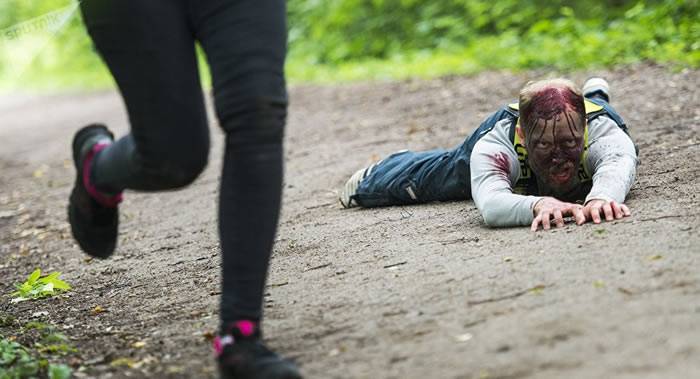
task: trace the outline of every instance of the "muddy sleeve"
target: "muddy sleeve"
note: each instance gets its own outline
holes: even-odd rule
[[[609,118],[601,117],[593,121],[599,125],[589,125],[591,133],[588,153],[586,162],[593,173],[593,187],[586,198],[586,202],[595,199],[600,199],[608,201],[624,202],[626,196],[635,180],[638,161],[634,145],[630,137]]]
[[[520,175],[520,168],[516,153],[508,139],[507,134],[497,130],[493,130],[486,136],[476,143],[470,159],[471,183],[472,197],[486,224],[493,227],[498,227],[528,225],[532,223],[533,217],[532,207],[541,197],[519,195],[513,193],[513,187]]]

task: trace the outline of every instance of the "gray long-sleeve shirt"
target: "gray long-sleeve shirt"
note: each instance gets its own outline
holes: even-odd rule
[[[482,138],[476,143],[470,158],[471,184],[472,197],[486,224],[490,226],[506,226],[529,225],[533,220],[533,206],[543,197],[514,194],[513,189],[521,175],[520,164],[512,142],[509,138],[509,128],[512,120],[505,119],[500,121]],[[635,179],[638,160],[632,140],[613,120],[605,116],[600,116],[588,123],[588,152],[583,163],[592,176],[593,185],[585,200],[601,199],[623,203]]]

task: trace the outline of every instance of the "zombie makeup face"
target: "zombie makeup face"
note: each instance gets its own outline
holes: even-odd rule
[[[525,143],[528,154],[528,164],[538,178],[541,192],[556,195],[563,195],[573,190],[579,183],[577,172],[579,167],[581,154],[583,150],[585,121],[575,112],[570,109],[549,117],[532,119],[530,125],[526,126]]]
[[[553,196],[566,199],[579,186],[578,171],[583,145],[586,118],[584,99],[580,92],[571,82],[559,79],[529,83],[520,93],[519,105],[521,126],[519,132],[524,140],[528,155],[528,164],[537,177],[540,194]]]

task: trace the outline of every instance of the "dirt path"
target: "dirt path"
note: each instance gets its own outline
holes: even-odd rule
[[[700,71],[674,72],[655,66],[636,66],[603,73],[613,85],[613,103],[628,122],[642,153],[639,175],[628,201],[634,217],[598,226],[589,225],[533,234],[525,228],[492,230],[485,228],[472,201],[370,210],[341,210],[335,192],[352,172],[379,157],[403,148],[418,149],[453,146],[459,142],[489,113],[515,97],[521,85],[543,73],[493,73],[428,81],[293,88],[286,151],[287,169],[283,211],[266,298],[266,333],[272,347],[298,360],[309,378],[700,378],[700,181]],[[210,167],[194,185],[182,191],[147,195],[128,192],[123,208],[120,246],[115,258],[107,262],[88,261],[71,240],[64,209],[74,173],[68,160],[70,136],[83,122],[104,121],[121,133],[128,128],[119,97],[113,92],[0,100],[0,310],[27,322],[35,311],[48,311],[41,319],[58,325],[80,350],[73,362],[87,367],[80,377],[214,377],[207,334],[216,330],[219,275],[215,204],[221,155],[221,134],[215,133]],[[21,281],[34,267],[62,271],[75,290],[60,298],[8,305],[12,283]],[[110,365],[117,358],[130,358],[136,367]],[[571,77],[581,83],[591,72],[577,72]],[[7,327],[0,330],[5,336],[17,331]],[[96,305],[107,311],[95,314]]]

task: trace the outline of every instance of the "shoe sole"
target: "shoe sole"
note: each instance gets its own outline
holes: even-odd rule
[[[93,144],[86,144],[92,138],[95,143],[101,140],[113,140],[114,136],[104,125],[94,124],[82,128],[75,136],[72,143],[74,163],[76,170],[76,180],[69,199],[68,210],[68,217],[72,234],[81,249],[91,256],[102,259],[110,257],[115,250],[118,232],[118,209],[114,208],[115,215],[107,215],[109,222],[102,225],[95,225],[80,212],[79,202],[81,198],[92,201],[83,185],[82,166],[82,158]],[[108,213],[113,210],[104,210]]]
[[[599,93],[606,97],[606,99],[609,103],[611,97],[610,94],[610,88],[609,84],[606,80],[602,78],[595,77],[587,80],[584,84],[582,90],[584,97],[589,97],[597,93]]]
[[[352,196],[355,195],[361,181],[364,179],[374,166],[374,165],[367,167],[363,168],[357,171],[350,177],[341,191],[340,195],[340,199],[341,205],[345,208],[351,208],[357,206],[357,204],[353,204]]]

